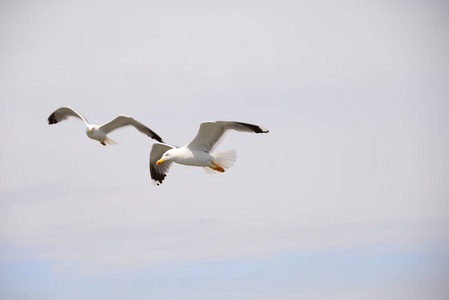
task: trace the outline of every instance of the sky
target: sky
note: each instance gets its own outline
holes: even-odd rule
[[[0,2],[0,141],[0,299],[157,299],[182,300],[411,299],[447,299],[449,271],[448,105],[449,85],[449,6],[444,0],[388,1],[290,1],[286,0],[192,1],[94,1],[6,0]],[[162,186],[152,185],[148,165],[150,148],[154,141],[130,127],[109,134],[118,144],[105,147],[85,135],[83,123],[73,118],[49,127],[47,117],[60,106],[72,106],[94,124],[102,124],[121,114],[131,115],[174,145],[186,145],[195,135],[201,122],[211,120],[233,120],[260,125],[271,130],[268,134],[229,132],[216,151],[237,150],[237,163],[223,174],[207,175],[201,168],[173,165]]]

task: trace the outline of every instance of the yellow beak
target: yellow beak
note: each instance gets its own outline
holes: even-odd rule
[[[92,128],[91,129],[90,127],[89,132],[92,132]]]
[[[166,159],[160,158],[162,159],[160,159],[155,163],[158,165],[164,161]]]

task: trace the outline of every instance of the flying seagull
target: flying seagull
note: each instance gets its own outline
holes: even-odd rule
[[[123,115],[121,115],[110,121],[102,125],[98,126],[90,123],[80,114],[73,109],[69,107],[61,107],[54,111],[48,118],[48,124],[55,124],[67,119],[69,116],[75,117],[80,119],[85,122],[86,128],[86,133],[89,138],[99,141],[102,145],[106,146],[106,144],[115,144],[116,142],[107,137],[108,133],[116,129],[129,125],[134,126],[137,130],[154,139],[160,142],[163,142],[160,136],[147,127],[141,123],[130,117]]]
[[[242,132],[268,133],[268,129],[255,125],[246,123],[230,121],[209,121],[201,123],[199,130],[195,138],[188,144],[182,147],[178,147],[164,143],[154,143],[150,152],[150,160],[149,165],[151,178],[154,184],[158,185],[162,183],[173,161],[174,162],[185,165],[203,167],[207,174],[212,174],[218,172],[225,172],[225,169],[230,168],[236,160],[236,152],[233,150],[217,153],[210,154],[223,138],[226,132],[231,129]]]

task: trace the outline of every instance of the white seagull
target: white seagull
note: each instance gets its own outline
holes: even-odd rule
[[[268,129],[255,125],[246,123],[230,121],[209,121],[201,123],[199,130],[195,138],[188,144],[182,147],[177,147],[163,143],[154,143],[151,149],[149,166],[150,168],[150,173],[153,183],[157,185],[161,184],[165,177],[173,161],[174,162],[185,165],[203,167],[207,174],[212,174],[218,172],[223,172],[232,166],[236,159],[236,152],[233,150],[217,153],[210,154],[222,139],[227,131],[231,129],[242,132],[268,133]]]
[[[106,144],[113,144],[118,143],[107,137],[107,134],[112,131],[121,127],[129,125],[134,126],[137,130],[154,139],[160,142],[163,142],[160,136],[147,127],[141,123],[130,117],[123,115],[121,115],[110,121],[106,123],[99,126],[90,123],[80,114],[73,109],[69,107],[61,107],[54,111],[48,118],[48,124],[55,124],[67,119],[69,116],[75,117],[80,119],[85,122],[86,128],[86,133],[89,138],[99,141],[102,145],[106,146]]]

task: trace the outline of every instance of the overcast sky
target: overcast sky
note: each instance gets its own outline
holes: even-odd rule
[[[2,129],[0,155],[0,299],[166,299],[181,300],[406,299],[447,299],[449,268],[448,118],[449,72],[449,5],[444,1],[249,1],[136,1],[33,1],[0,1],[0,125]],[[147,125],[171,144],[184,145],[194,137],[202,120],[234,120],[256,124],[270,129],[269,134],[229,133],[216,151],[237,150],[236,165],[223,174],[208,175],[200,168],[173,165],[162,186],[154,186],[149,176],[148,157],[153,141],[132,128],[124,128],[109,135],[120,144],[104,147],[86,136],[83,123],[73,118],[49,127],[46,118],[60,106],[72,106],[92,123],[101,124],[123,113]]]

